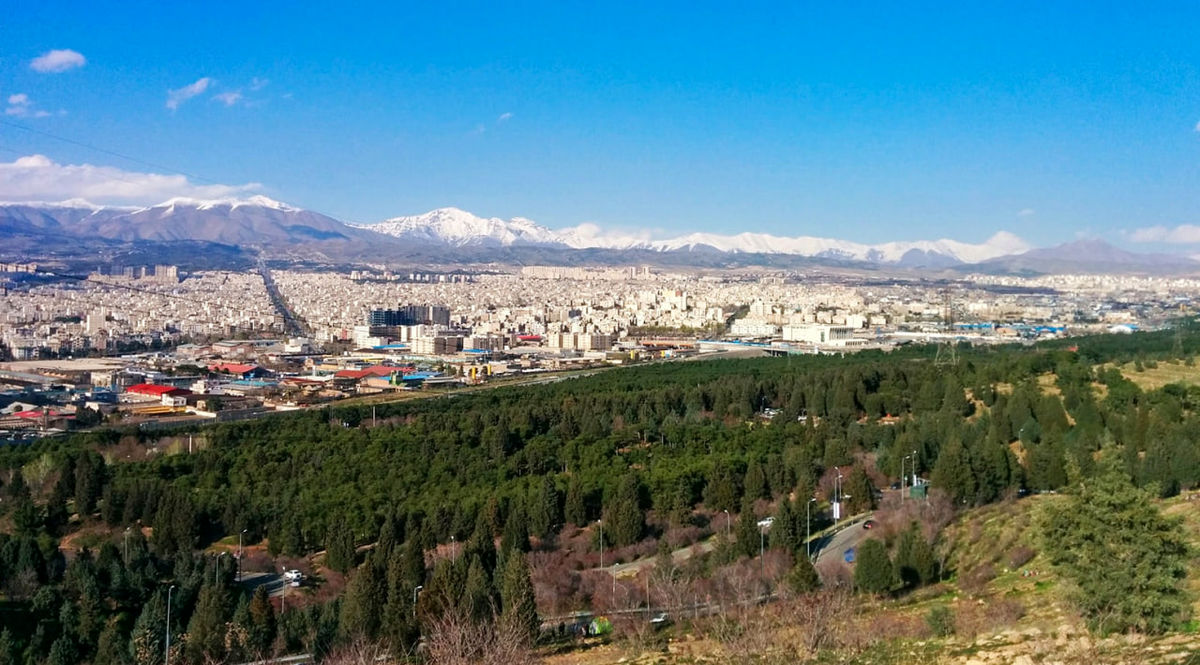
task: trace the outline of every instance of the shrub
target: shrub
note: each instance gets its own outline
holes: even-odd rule
[[[1036,551],[1028,546],[1017,546],[1009,552],[1008,560],[1010,568],[1015,569],[1019,568],[1027,563],[1036,556]]]
[[[954,633],[955,625],[955,619],[953,611],[947,606],[943,605],[939,605],[930,609],[925,618],[926,623],[933,634],[938,637],[946,637]]]

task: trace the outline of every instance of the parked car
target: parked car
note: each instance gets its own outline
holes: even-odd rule
[[[847,563],[855,563],[856,552],[856,548],[850,548],[844,551],[844,561]]]
[[[868,530],[875,528],[878,524],[873,520],[868,519],[863,523],[862,528]]]

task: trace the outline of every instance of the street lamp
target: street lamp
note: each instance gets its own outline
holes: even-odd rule
[[[726,509],[723,511],[726,517],[726,536],[727,542],[731,537],[731,517],[728,509]]]
[[[169,587],[168,593],[166,619],[165,660],[166,665],[169,665],[170,661],[170,621],[171,599],[173,589],[176,588],[174,584]]]
[[[128,539],[130,534],[131,528],[126,526],[124,533],[124,555],[125,563],[127,566],[129,562],[128,547]]]
[[[243,555],[243,535],[247,533],[247,529],[242,529],[238,536],[237,572],[238,583],[242,582],[241,559]]]
[[[841,520],[841,500],[845,497],[841,496],[843,475],[838,467],[834,467],[837,474],[835,481],[834,497],[835,521]]]
[[[904,498],[905,480],[906,480],[905,473],[905,461],[909,459],[912,455],[907,455],[902,458],[901,463],[901,471],[900,475],[901,485],[900,489],[901,493],[901,502]]]
[[[816,501],[816,497],[810,497],[809,501],[806,505],[806,553],[810,561],[812,560],[811,547],[811,505]]]
[[[415,607],[418,599],[418,595],[420,591],[424,589],[423,585],[417,585],[413,591],[413,597],[414,613],[415,611]]]

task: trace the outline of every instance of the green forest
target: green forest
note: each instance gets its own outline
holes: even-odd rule
[[[324,408],[205,428],[203,449],[124,461],[117,449],[152,442],[135,431],[99,430],[0,451],[0,664],[161,663],[169,624],[173,662],[242,662],[268,653],[327,653],[356,639],[382,643],[394,654],[414,653],[422,635],[451,612],[498,621],[529,641],[539,639],[539,609],[529,552],[554,552],[558,539],[583,538],[583,549],[625,559],[665,552],[670,535],[689,529],[737,537],[721,560],[751,559],[765,547],[788,552],[787,583],[802,591],[818,584],[804,553],[804,530],[825,527],[832,478],[842,473],[851,515],[870,510],[889,484],[914,471],[958,510],[1101,478],[1130,497],[1169,497],[1200,485],[1200,388],[1177,383],[1145,392],[1115,367],[1200,355],[1200,330],[1182,324],[1175,330],[1061,340],[1025,347],[961,348],[955,364],[935,364],[933,348],[911,346],[885,353],[669,363],[622,369],[530,387],[512,387],[389,404]],[[237,563],[211,546],[240,538],[283,558],[321,554],[324,567],[347,577],[345,592],[281,611],[262,590],[250,594],[237,583]],[[866,547],[857,588],[870,593],[896,593],[949,573],[934,562],[933,542],[914,527],[888,549]],[[86,548],[59,547],[84,527],[106,535]],[[755,519],[775,515],[769,543],[761,543]],[[1064,518],[1051,525],[1067,536],[1085,527]],[[1168,630],[1170,620],[1134,625],[1144,630]],[[1164,556],[1174,563],[1187,551],[1182,545]],[[1087,566],[1062,554],[1063,565]]]

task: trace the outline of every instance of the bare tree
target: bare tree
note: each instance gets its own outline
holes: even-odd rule
[[[428,629],[425,649],[428,661],[434,665],[525,665],[534,663],[532,651],[517,627],[505,625],[503,621],[478,621],[471,618],[468,613],[458,608],[451,608],[434,620]],[[347,665],[357,665],[357,661],[350,661]]]

